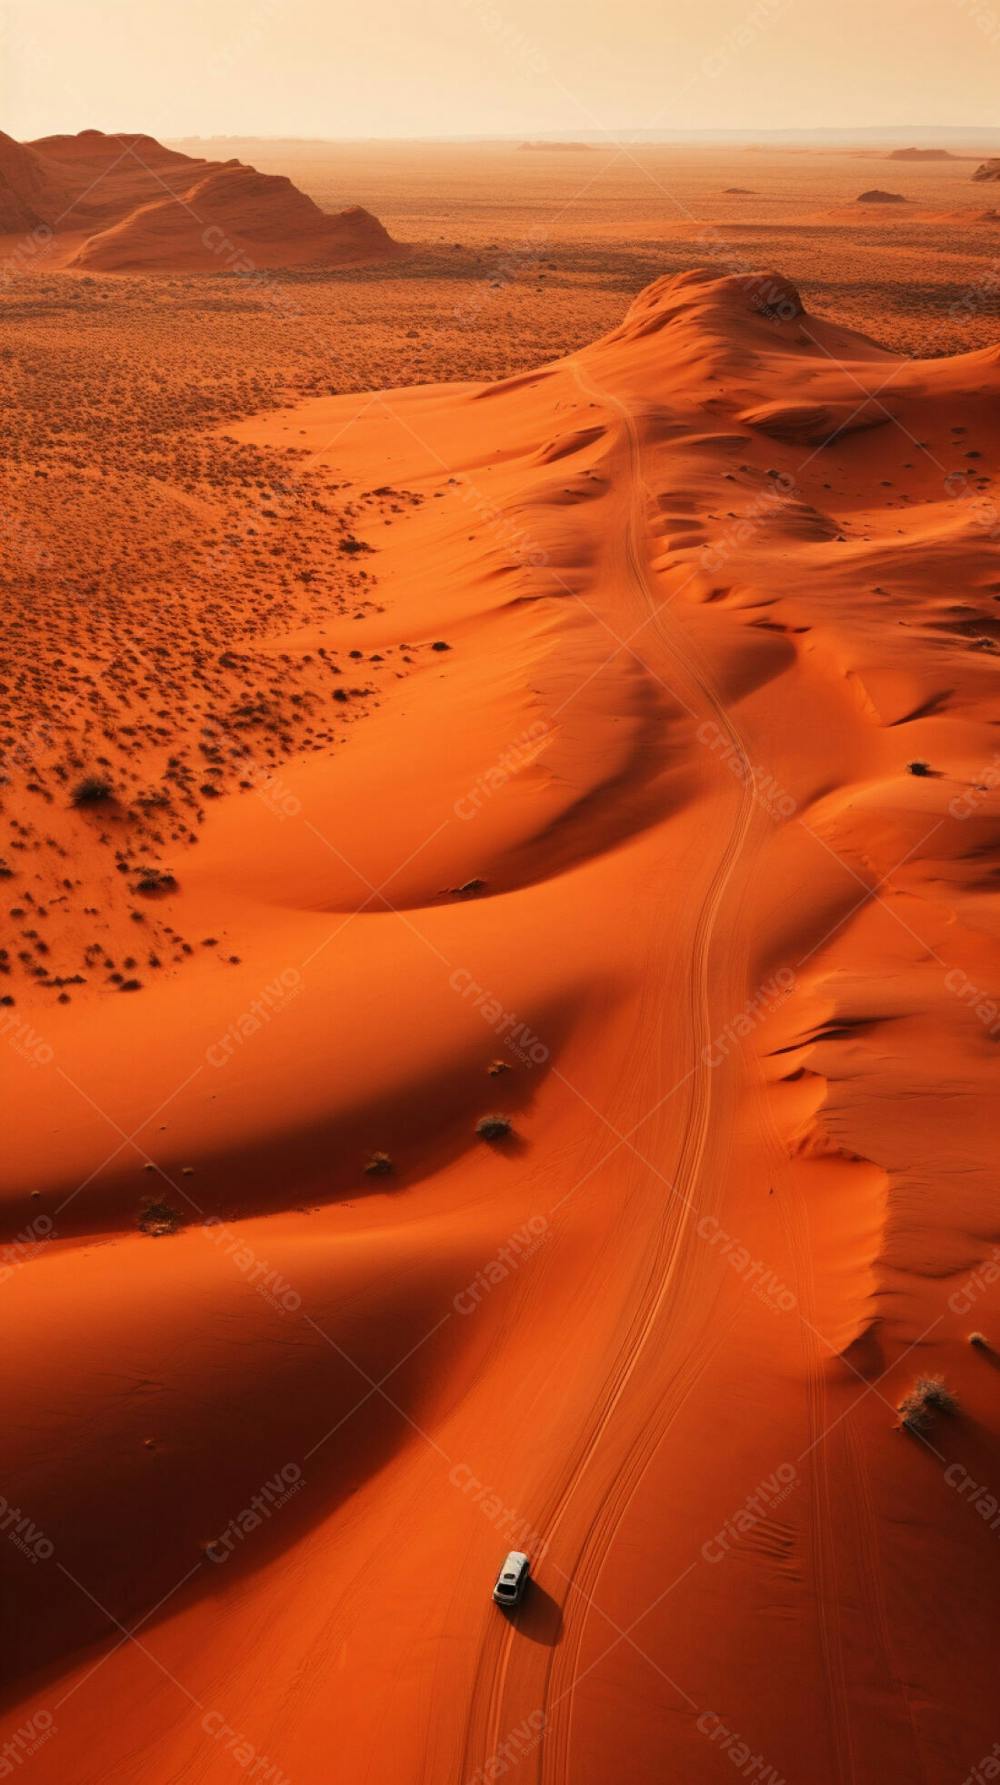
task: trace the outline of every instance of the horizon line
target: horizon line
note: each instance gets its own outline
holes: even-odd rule
[[[681,127],[668,131],[636,125],[622,125],[613,130],[561,131],[554,128],[518,131],[394,132],[343,133],[320,135],[278,130],[161,130],[161,141],[236,141],[241,140],[312,143],[361,142],[508,143],[537,142],[558,144],[575,143],[597,146],[637,138],[652,143],[668,143],[692,139],[718,141],[779,139],[801,141],[833,136],[848,141],[869,137],[947,135],[964,139],[1000,138],[999,124],[875,124],[864,125],[720,126]],[[102,130],[100,126],[88,125],[76,130],[45,130],[17,139],[28,143],[59,135],[80,135],[92,130],[107,135],[154,135],[153,131],[133,128]]]

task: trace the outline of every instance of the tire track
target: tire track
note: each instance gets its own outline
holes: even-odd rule
[[[743,766],[739,807],[698,916],[693,943],[687,1015],[694,1056],[699,1065],[692,1075],[673,1196],[668,1202],[640,1301],[582,1448],[539,1528],[546,1551],[558,1532],[646,1350],[681,1264],[710,1131],[713,1070],[700,1051],[712,1037],[710,972],[715,926],[751,826],[754,806],[753,772],[739,733],[707,677],[691,664],[666,626],[648,584],[643,541],[645,537],[641,446],[634,414],[620,399],[586,384],[574,364],[574,378],[585,394],[617,412],[623,424],[629,496],[625,546],[626,571],[647,610],[649,622],[677,672],[693,691],[697,704],[720,724]],[[657,1396],[652,1420],[643,1418],[616,1473],[587,1524],[569,1582],[597,1579],[608,1547],[666,1430],[725,1335],[720,1333],[711,1347],[695,1332],[686,1362],[665,1395]],[[501,1636],[500,1650],[484,1681],[483,1670],[494,1650],[489,1638],[484,1646],[467,1731],[463,1778],[473,1777],[471,1762],[477,1753],[483,1765],[498,1751],[505,1721],[504,1703],[516,1632],[512,1625]],[[540,1701],[547,1722],[535,1765],[536,1777],[562,1781],[568,1774],[575,1668],[567,1688],[556,1693],[561,1671],[560,1650],[552,1650],[546,1665]],[[562,1648],[576,1659],[583,1639],[585,1611],[573,1611],[573,1641]],[[549,1720],[561,1705],[562,1716]]]

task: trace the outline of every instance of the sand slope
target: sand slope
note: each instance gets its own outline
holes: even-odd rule
[[[236,162],[203,174],[179,196],[161,196],[86,240],[70,264],[96,271],[218,270],[220,266],[246,272],[252,266],[335,265],[387,258],[400,250],[376,218],[359,206],[328,216],[286,178],[261,174]]]
[[[29,149],[0,131],[0,235],[35,228],[41,221],[39,206],[43,201],[44,182],[41,168]]]
[[[279,794],[216,799],[167,910],[194,935],[223,929],[237,959],[225,974],[210,955],[124,999],[93,987],[66,1006],[19,996],[0,1066],[18,1121],[1,1165],[11,1335],[4,1495],[32,1531],[0,1549],[4,1587],[24,1635],[10,1718],[39,1780],[227,1781],[235,1765],[300,1781],[711,1781],[760,1759],[752,1776],[839,1785],[955,1779],[992,1750],[997,1545],[983,1497],[997,1481],[998,1208],[989,1136],[998,1026],[996,683],[998,351],[916,363],[810,314],[781,276],[690,274],[649,287],[613,333],[573,357],[503,383],[321,398],[237,428],[244,441],[303,447],[354,493],[389,484],[424,500],[368,513],[362,531],[378,556],[380,605],[283,643],[420,655],[342,752],[287,760]],[[495,1567],[512,1541],[536,1557],[536,1588],[513,1619],[488,1602]],[[941,1373],[958,1401],[917,1436],[897,1429],[897,1400],[924,1373]],[[513,1122],[506,1142],[483,1143],[475,1120],[496,1109]]]
[[[402,251],[373,216],[358,205],[333,214],[325,212],[283,176],[263,174],[237,161],[215,162],[168,149],[150,136],[86,130],[75,135],[49,136],[24,145],[0,134],[0,235],[41,227],[62,243],[61,263],[98,272],[238,271],[296,265],[334,266],[389,258]]]

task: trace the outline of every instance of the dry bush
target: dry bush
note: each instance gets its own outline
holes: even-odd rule
[[[511,1133],[512,1127],[511,1121],[507,1116],[497,1113],[492,1113],[483,1116],[476,1122],[476,1133],[480,1138],[491,1141],[503,1139]]]
[[[899,1423],[902,1428],[921,1435],[931,1426],[935,1413],[955,1414],[959,1408],[957,1400],[940,1375],[919,1377],[898,1405]]]

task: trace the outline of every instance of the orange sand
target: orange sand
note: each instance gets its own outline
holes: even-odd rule
[[[402,1785],[705,1782],[740,1775],[838,1785],[959,1779],[993,1747],[997,1536],[966,1484],[998,1485],[996,1199],[989,1145],[1000,967],[994,863],[1000,814],[995,718],[1000,352],[912,362],[806,312],[779,275],[661,280],[593,347],[505,382],[319,398],[229,429],[248,449],[296,448],[352,497],[391,488],[354,521],[377,569],[379,599],[357,613],[302,614],[283,642],[289,674],[323,648],[381,660],[378,703],[341,751],[292,750],[276,784],[217,797],[160,920],[191,937],[225,936],[226,970],[210,948],[126,997],[91,984],[65,1006],[18,986],[0,1064],[15,1122],[2,1163],[9,1360],[4,1495],[35,1534],[0,1545],[0,1567],[21,1640],[7,1734],[29,1744],[34,1781],[216,1783],[240,1776]],[[52,813],[82,883],[107,874],[98,828],[131,824],[129,810],[66,811]],[[897,1430],[897,1400],[924,1373],[942,1373],[959,1402],[919,1436]],[[514,1541],[533,1552],[537,1584],[510,1620],[488,1600],[496,1564]],[[484,1144],[474,1123],[492,1109],[510,1115],[510,1139]],[[118,954],[134,932],[124,909],[106,945]]]
[[[49,264],[74,266],[93,272],[155,272],[192,271],[246,274],[264,267],[331,266],[386,259],[402,252],[375,217],[358,205],[329,215],[282,175],[262,173],[233,159],[220,163],[167,148],[150,136],[86,130],[75,135],[53,136],[22,145],[0,132],[0,236],[33,230]],[[18,245],[11,243],[17,265]]]

